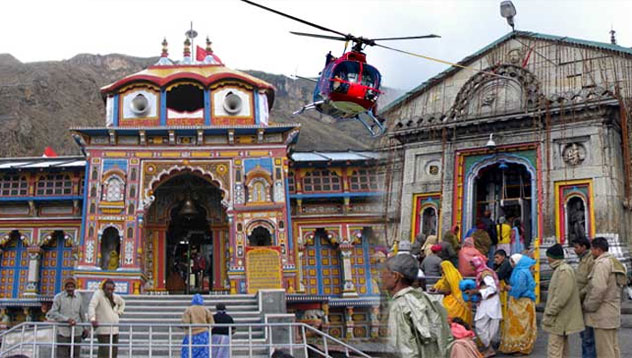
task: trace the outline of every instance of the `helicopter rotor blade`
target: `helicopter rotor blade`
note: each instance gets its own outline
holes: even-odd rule
[[[369,40],[376,41],[380,41],[401,40],[419,39],[436,38],[440,38],[441,36],[433,34],[428,34],[430,35],[413,36],[403,37],[398,37],[378,38],[373,38]]]
[[[306,21],[288,14],[273,9],[251,1],[247,0],[240,0],[249,4],[263,9],[293,20],[313,27],[323,31],[334,33],[346,37],[344,33],[333,30],[311,22]]]
[[[295,35],[302,36],[320,38],[333,40],[346,41],[350,40],[349,38],[345,37],[339,37],[324,35],[315,34],[307,33],[300,32],[290,31],[290,33]]]

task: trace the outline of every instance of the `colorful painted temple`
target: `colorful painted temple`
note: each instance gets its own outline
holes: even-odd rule
[[[106,278],[114,279],[118,293],[130,295],[214,293],[221,294],[255,293],[260,288],[282,288],[287,291],[289,310],[330,321],[332,335],[367,337],[379,303],[376,264],[386,256],[384,219],[381,204],[383,174],[377,169],[380,159],[376,153],[363,151],[331,152],[293,152],[299,137],[300,124],[277,124],[270,116],[275,90],[273,86],[248,74],[225,67],[208,46],[206,58],[194,61],[186,41],[183,61],[176,63],[169,59],[165,41],[161,58],[155,65],[102,88],[101,93],[106,104],[105,126],[70,129],[84,155],[68,157],[0,159],[0,306],[6,308],[10,321],[39,320],[55,293],[60,292],[63,278],[72,275],[78,279],[80,289],[93,290]]]

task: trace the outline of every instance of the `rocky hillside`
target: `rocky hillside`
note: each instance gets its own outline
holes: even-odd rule
[[[137,58],[118,54],[102,55],[80,54],[68,60],[31,63],[22,63],[9,54],[0,54],[0,139],[0,157],[40,156],[46,146],[50,146],[60,154],[79,154],[78,150],[68,131],[69,126],[103,126],[105,114],[104,104],[98,89],[129,74],[139,71],[156,62],[157,58]],[[299,116],[291,116],[293,112],[311,100],[313,83],[306,80],[294,80],[284,76],[255,71],[246,71],[274,85],[277,89],[274,107],[271,114],[271,121],[286,123],[295,122],[303,125],[296,150],[357,150],[369,148],[373,141],[358,121],[337,122],[316,112],[306,113]],[[399,93],[388,91],[383,97],[386,101],[394,99]]]

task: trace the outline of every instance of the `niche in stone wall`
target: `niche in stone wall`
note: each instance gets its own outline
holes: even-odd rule
[[[101,239],[101,265],[100,265],[103,270],[115,270],[119,267],[120,263],[120,236],[117,228],[109,227],[104,230]]]

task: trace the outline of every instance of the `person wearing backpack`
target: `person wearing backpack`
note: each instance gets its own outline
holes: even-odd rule
[[[411,358],[423,358],[427,357],[446,358],[450,356],[451,346],[454,339],[451,333],[446,310],[437,302],[431,299],[429,295],[418,288],[413,288],[412,283],[416,280],[419,268],[415,259],[411,254],[398,254],[387,259],[381,274],[382,286],[388,291],[392,298],[390,304],[388,324],[389,332],[389,343],[392,349],[402,357]]]

